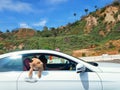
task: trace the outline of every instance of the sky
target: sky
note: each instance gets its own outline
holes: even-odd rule
[[[44,26],[47,26],[48,28],[55,27],[65,26],[66,24],[74,22],[77,20],[80,20],[80,17],[86,15],[85,11],[83,11],[87,8],[89,11],[90,12],[95,11],[95,6],[98,6],[96,7],[101,8],[113,2],[113,0],[0,0],[0,31],[5,32],[7,31],[5,30],[10,30],[10,31],[17,28],[32,28],[38,30],[42,30]],[[75,18],[74,13],[76,13],[76,17]]]

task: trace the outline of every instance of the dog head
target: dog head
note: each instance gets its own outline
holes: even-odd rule
[[[38,77],[40,78],[41,77],[41,73],[43,70],[43,63],[41,62],[42,61],[37,58],[33,58],[31,63],[30,64],[29,76],[31,79],[33,71],[33,70],[37,70],[38,72]]]
[[[43,64],[38,58],[33,58],[31,64],[30,62],[30,67],[34,69],[38,68],[42,68]]]

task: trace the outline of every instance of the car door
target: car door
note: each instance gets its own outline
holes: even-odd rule
[[[49,59],[48,57],[50,56],[46,56],[48,60],[47,62],[47,66],[46,70],[43,71],[42,74],[41,78],[38,78],[37,75],[37,71],[34,71],[33,73],[33,77],[31,78],[28,77],[28,72],[30,71],[26,71],[21,74],[18,80],[18,90],[28,90],[26,89],[33,90],[48,90],[52,89],[63,90],[68,90],[66,89],[73,90],[102,90],[102,86],[99,78],[97,74],[96,73],[89,70],[88,70],[85,72],[80,73],[76,73],[75,69],[76,63],[65,58],[54,56],[51,57],[51,54]]]
[[[21,57],[19,54],[18,56],[16,55],[12,56],[5,57],[0,59],[0,90],[17,90],[17,80],[22,71],[22,64]]]

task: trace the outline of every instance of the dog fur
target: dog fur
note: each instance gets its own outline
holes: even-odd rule
[[[41,62],[42,61],[37,58],[32,58],[32,62],[30,63],[28,64],[30,64],[29,77],[32,78],[32,76],[33,70],[37,70],[38,72],[38,76],[40,79],[41,75],[41,74],[43,70],[43,63]]]

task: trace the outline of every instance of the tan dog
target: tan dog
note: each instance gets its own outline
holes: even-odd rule
[[[31,79],[33,71],[33,70],[37,70],[38,72],[38,76],[40,79],[41,75],[41,74],[43,70],[43,63],[37,58],[33,58],[31,63],[30,64],[29,76]]]

